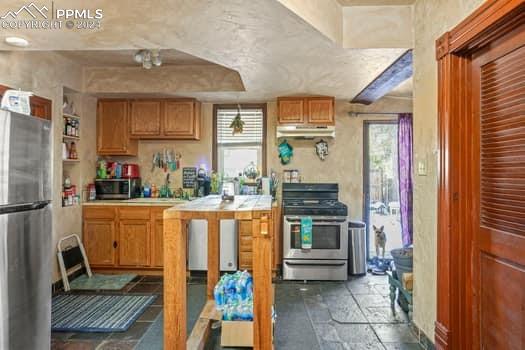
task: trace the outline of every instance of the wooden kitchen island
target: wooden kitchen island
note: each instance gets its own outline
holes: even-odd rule
[[[220,219],[235,219],[252,226],[254,302],[254,349],[273,349],[272,330],[272,307],[273,303],[272,282],[272,249],[274,230],[272,214],[272,196],[236,196],[234,202],[222,202],[221,196],[209,196],[165,210],[163,215],[164,219],[164,349],[191,350],[204,348],[214,317],[213,291],[220,274]],[[208,253],[207,302],[189,337],[187,337],[187,287],[186,280],[187,260],[188,222],[193,219],[204,219],[208,221]]]

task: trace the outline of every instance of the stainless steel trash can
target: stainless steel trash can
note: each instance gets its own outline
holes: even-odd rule
[[[359,221],[349,221],[348,227],[349,239],[348,241],[349,245],[349,258],[348,271],[349,275],[362,275],[366,274],[367,269],[366,260],[366,223]]]

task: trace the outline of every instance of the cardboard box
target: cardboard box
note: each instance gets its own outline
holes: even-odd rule
[[[253,321],[221,321],[221,347],[253,347]],[[276,285],[272,284],[272,300],[276,299],[275,298],[275,286]],[[275,324],[276,323],[272,322],[272,336],[273,338]]]
[[[222,321],[221,338],[221,347],[253,347],[253,321]]]
[[[402,283],[405,290],[412,291],[413,289],[413,273],[404,273],[402,277]]]

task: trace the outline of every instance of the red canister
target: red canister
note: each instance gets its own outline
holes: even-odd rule
[[[139,178],[140,176],[139,168],[138,164],[131,164],[125,163],[123,166],[123,172],[122,177],[125,178]]]

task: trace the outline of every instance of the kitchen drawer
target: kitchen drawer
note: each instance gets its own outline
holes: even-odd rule
[[[100,207],[88,207],[90,208],[84,207],[83,209],[83,213],[84,219],[106,219],[111,220],[115,219],[116,213],[116,208],[108,206],[102,206]]]
[[[252,253],[240,253],[239,258],[239,269],[242,270],[246,269],[251,270],[252,268]]]
[[[252,232],[251,221],[242,220],[240,221],[239,222],[239,235],[240,237],[244,236],[252,238]]]
[[[250,236],[240,236],[239,239],[239,251],[242,252],[246,252],[251,253],[253,248],[252,243],[252,237]]]
[[[171,207],[167,206],[169,207],[163,207],[151,209],[152,214],[151,214],[154,220],[163,220],[163,214],[164,210],[171,208]]]
[[[138,207],[140,208],[132,207],[120,207],[119,210],[119,216],[122,221],[122,219],[135,220],[149,220],[151,212],[150,208],[144,207]]]

